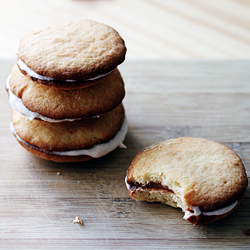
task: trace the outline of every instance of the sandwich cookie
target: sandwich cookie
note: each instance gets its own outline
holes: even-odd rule
[[[45,85],[60,88],[69,89],[83,87],[93,84],[109,74],[120,64],[125,60],[126,49],[124,41],[116,30],[104,24],[89,20],[80,20],[78,21],[73,21],[57,23],[38,28],[28,33],[21,39],[18,51],[18,57],[17,64],[22,73],[30,77],[34,80]]]
[[[195,225],[203,225],[214,221],[226,216],[237,208],[243,198],[247,187],[248,181],[245,168],[239,156],[229,148],[219,143],[209,140],[199,138],[183,137],[162,142],[151,146],[141,151],[133,160],[128,168],[127,175],[125,180],[128,192],[133,199],[153,202],[157,201],[175,207],[179,207],[185,212],[184,219]]]
[[[71,121],[78,119],[99,116],[117,107],[122,101],[125,95],[124,82],[117,68],[109,75],[100,82],[91,86],[77,89],[67,90],[50,87],[38,84],[21,73],[16,65],[14,65],[11,74],[6,83],[6,88],[9,94],[9,100],[12,108],[25,116],[29,121],[35,118],[50,122]]]
[[[113,110],[105,114],[99,118],[84,119],[77,121],[70,122],[52,123],[39,120],[26,121],[24,116],[16,111],[12,110],[11,120],[12,118],[11,129],[18,142],[27,150],[37,156],[45,159],[60,162],[69,162],[84,161],[104,156],[118,147],[126,147],[122,144],[127,132],[127,123],[123,106],[122,104]]]

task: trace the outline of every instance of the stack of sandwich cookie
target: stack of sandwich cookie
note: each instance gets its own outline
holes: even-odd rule
[[[122,102],[125,95],[124,83],[117,66],[125,60],[126,48],[123,40],[115,30],[107,25],[87,20],[81,20],[54,24],[37,29],[25,35],[20,43],[17,60],[6,83],[6,89],[9,95],[9,99],[12,109],[12,118],[11,129],[20,144],[32,153],[42,158],[55,161],[82,161],[100,157],[119,147],[124,147],[123,143],[127,130],[127,123]]]

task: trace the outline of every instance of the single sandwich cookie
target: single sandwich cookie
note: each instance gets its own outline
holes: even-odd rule
[[[219,143],[209,140],[199,138],[183,137],[161,142],[145,149],[135,156],[127,171],[126,182],[127,188],[130,195],[133,199],[153,202],[158,201],[171,206],[181,208],[185,212],[184,219],[195,225],[203,225],[214,221],[224,217],[236,209],[243,198],[247,187],[248,181],[245,168],[239,156],[229,148]]]
[[[108,76],[100,82],[94,85],[84,88],[69,90],[54,88],[38,84],[21,73],[16,65],[12,69],[11,75],[6,82],[6,88],[9,94],[9,100],[12,108],[25,116],[29,121],[35,118],[51,122],[70,121],[78,119],[102,115],[118,106],[122,101],[125,95],[124,82],[117,68]]]
[[[79,121],[55,123],[52,123],[39,120],[26,121],[24,116],[12,109],[12,117],[11,130],[20,144],[30,152],[39,157],[49,160],[61,162],[68,162],[85,161],[94,158],[98,158],[104,156],[118,147],[124,147],[123,142],[127,132],[127,123],[125,118],[124,109],[122,104],[115,109],[105,114],[99,118],[83,119]]]
[[[116,30],[104,24],[89,20],[79,20],[77,21],[72,21],[56,23],[36,29],[28,33],[21,39],[18,51],[18,66],[23,73],[29,76],[34,80],[46,85],[69,89],[88,85],[93,83],[108,75],[120,64],[125,60],[126,49],[124,41]]]

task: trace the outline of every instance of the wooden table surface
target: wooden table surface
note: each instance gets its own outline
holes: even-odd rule
[[[235,59],[250,58],[250,0],[136,0],[42,0],[0,0],[0,57],[14,58],[20,39],[25,33],[38,26],[53,22],[77,19],[91,19],[108,24],[117,29],[125,40],[128,48],[127,58],[148,58],[153,59],[157,58],[186,59],[194,58],[219,59]]]
[[[118,149],[103,158],[81,163],[55,163],[37,158],[29,153],[18,144],[9,129],[10,117],[10,109],[4,84],[14,62],[13,60],[0,60],[0,77],[2,84],[0,90],[1,110],[0,128],[0,249],[198,249],[250,249],[250,190],[248,186],[246,196],[237,210],[225,218],[205,226],[194,226],[184,220],[182,211],[159,203],[136,202],[129,197],[124,182],[126,171],[133,157],[146,146],[171,138],[182,136],[204,137],[226,144],[239,154],[245,165],[249,177],[250,171],[250,60],[203,61],[149,60],[128,60],[120,67],[126,86],[126,95],[124,103],[129,124],[129,129],[125,142],[127,149]],[[71,222],[77,215],[83,221],[83,225],[75,224]]]

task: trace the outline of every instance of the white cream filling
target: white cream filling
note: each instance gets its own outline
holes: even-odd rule
[[[130,184],[127,183],[127,175],[125,178],[125,184],[128,191],[130,188]]]
[[[206,212],[202,212],[198,206],[193,206],[189,207],[195,212],[185,211],[184,219],[187,219],[193,216],[205,215],[206,216],[216,216],[225,214],[229,212],[235,208],[238,202],[239,201],[235,201],[234,203],[228,206],[217,210]]]
[[[71,121],[79,120],[82,118],[67,119],[69,118],[61,119],[53,119],[42,115],[36,112],[33,112],[31,111],[26,107],[25,106],[20,98],[19,98],[11,91],[9,83],[10,77],[10,75],[7,79],[6,84],[6,89],[8,90],[9,94],[9,102],[12,108],[16,111],[25,116],[26,120],[32,120],[36,118],[44,121],[56,123],[58,122]],[[95,116],[91,118],[97,118],[100,116]]]
[[[30,76],[40,80],[47,81],[54,81],[55,79],[48,77],[40,75],[35,72],[31,69],[19,58],[17,62],[18,66]],[[101,74],[95,77],[86,79],[80,81],[93,81],[106,76],[110,74],[113,70],[109,72],[104,74]],[[66,80],[62,80],[65,82],[75,82],[79,80],[69,79],[68,79]]]
[[[202,212],[198,206],[190,206],[190,209],[194,210],[193,211],[193,212],[187,211],[186,210],[183,218],[186,219],[188,219],[193,216],[205,215],[206,216],[216,216],[225,214],[229,212],[235,208],[238,202],[239,201],[237,201],[232,204],[228,206],[217,210],[206,212]],[[127,183],[127,175],[125,178],[125,183],[128,190],[131,188],[131,185]],[[140,190],[139,188],[135,188],[138,190],[138,189]]]
[[[118,147],[122,148],[126,148],[126,147],[123,143],[124,140],[126,136],[128,128],[128,123],[126,117],[125,118],[122,126],[114,138],[104,143],[94,145],[92,148],[88,149],[84,149],[65,151],[43,151],[42,149],[38,148],[40,150],[46,153],[57,155],[66,156],[75,156],[86,155],[90,156],[94,158],[98,158],[103,156],[109,153],[114,150]],[[10,128],[13,134],[15,134],[16,138],[23,143],[24,143],[32,147],[36,147],[24,141],[17,135],[14,127],[12,123],[11,122]]]
[[[17,62],[18,66],[30,76],[41,80],[48,81],[53,81],[53,79],[49,77],[43,76],[42,76],[38,74],[32,70],[20,59]]]

